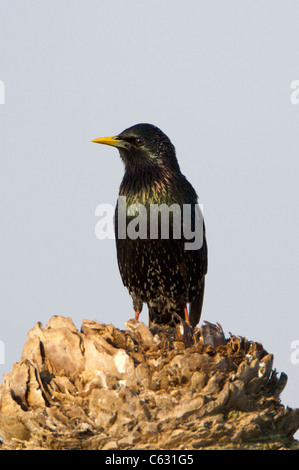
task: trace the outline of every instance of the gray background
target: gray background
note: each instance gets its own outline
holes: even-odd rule
[[[5,364],[0,365],[0,373],[7,373],[20,358],[27,331],[40,320],[45,326],[53,314],[71,316],[78,328],[85,317],[125,328],[124,322],[133,316],[131,300],[120,279],[113,240],[97,240],[95,210],[99,203],[115,204],[124,168],[115,149],[89,143],[94,138],[115,134],[138,122],[149,122],[161,127],[174,143],[182,170],[196,188],[204,207],[209,249],[209,272],[202,320],[220,323],[227,335],[231,332],[262,343],[268,351],[274,353],[274,367],[289,374],[289,382],[282,397],[285,405],[299,407],[297,391],[299,366],[291,362],[291,342],[299,339],[298,310],[299,233],[298,144],[299,106],[290,103],[291,82],[299,78],[299,4],[295,1],[236,1],[94,0],[13,0],[5,0],[0,5],[0,79],[6,84],[5,104],[0,106],[1,121],[0,164],[0,208],[1,220],[0,267],[1,285],[0,308],[1,321],[0,338],[5,344]],[[140,319],[147,323],[146,308]]]

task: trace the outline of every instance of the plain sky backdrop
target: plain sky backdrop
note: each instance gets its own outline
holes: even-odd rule
[[[21,356],[27,333],[39,320],[45,326],[53,314],[70,316],[79,329],[84,318],[125,328],[124,322],[133,316],[131,299],[122,284],[117,265],[114,240],[97,240],[95,208],[101,203],[115,204],[124,169],[116,149],[92,144],[91,139],[116,134],[135,123],[147,122],[157,125],[169,136],[176,148],[181,169],[196,189],[204,208],[209,250],[209,268],[202,320],[220,323],[227,337],[231,333],[262,342],[266,350],[274,354],[274,368],[290,377],[282,398],[286,405],[298,407],[299,364],[290,359],[299,357],[291,346],[299,337],[299,144],[299,106],[291,102],[291,83],[299,78],[299,1],[181,0],[2,0],[0,6],[0,79],[5,85],[5,104],[0,104],[0,212],[1,216],[0,249],[0,339],[5,347],[5,364],[0,365],[0,374],[8,373]],[[147,324],[147,308],[139,319]]]

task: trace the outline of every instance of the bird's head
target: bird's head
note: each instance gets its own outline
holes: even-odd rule
[[[178,169],[178,163],[176,158],[175,149],[169,138],[158,128],[151,124],[137,124],[127,129],[115,136],[96,139],[91,142],[114,146],[118,148],[121,157],[125,164],[126,168],[135,168],[140,165],[144,166],[155,167],[159,166],[169,168]]]

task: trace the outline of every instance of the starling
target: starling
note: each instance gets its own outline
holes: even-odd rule
[[[162,324],[173,326],[183,319],[193,328],[200,320],[204,294],[205,278],[207,271],[207,247],[204,222],[198,204],[198,197],[193,187],[181,172],[176,156],[175,148],[168,137],[158,128],[150,124],[137,124],[125,130],[116,136],[96,139],[93,142],[117,147],[125,167],[125,172],[120,187],[119,196],[115,211],[115,233],[118,264],[122,280],[132,298],[135,317],[138,320],[144,303],[148,305],[149,325]],[[135,230],[138,226],[139,231],[136,236],[129,236],[120,225],[123,215],[122,211],[125,211],[125,230],[129,229],[129,224],[135,221]],[[163,233],[163,224],[161,207],[168,207],[168,234]],[[186,243],[191,241],[190,233],[195,241],[197,235],[201,240],[200,246],[194,245],[194,249],[186,249]],[[186,235],[186,226],[188,217],[184,218],[182,214],[185,207],[189,207],[189,224],[190,232]],[[146,222],[141,218],[136,221],[141,212],[147,216]],[[158,221],[154,229],[148,221]],[[141,225],[146,228],[141,232]],[[134,207],[133,213],[128,209]],[[124,204],[121,209],[120,200]],[[201,224],[195,223],[201,220]],[[175,226],[178,230],[175,234]]]

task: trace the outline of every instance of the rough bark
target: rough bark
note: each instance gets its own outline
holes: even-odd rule
[[[287,382],[287,376],[273,369],[273,355],[267,353],[261,344],[231,335],[226,339],[220,326],[206,323],[192,334],[184,324],[175,329],[164,327],[149,329],[144,323],[131,320],[127,322],[125,331],[92,321],[84,321],[79,332],[70,318],[53,316],[45,328],[39,323],[29,331],[20,361],[15,364],[0,386],[0,449],[103,449],[107,450],[150,449],[299,449],[298,442],[292,437],[299,427],[299,410],[282,406],[279,396]]]

